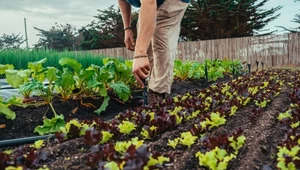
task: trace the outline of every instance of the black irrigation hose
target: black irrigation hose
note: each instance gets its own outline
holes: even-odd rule
[[[1,87],[0,90],[12,90],[16,88],[10,87]]]
[[[20,145],[29,144],[33,143],[38,140],[43,140],[49,138],[53,136],[53,134],[49,135],[37,136],[21,138],[5,140],[0,141],[0,148],[16,146]]]

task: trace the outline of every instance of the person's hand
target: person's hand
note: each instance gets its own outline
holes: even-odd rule
[[[127,49],[133,51],[134,51],[135,47],[135,44],[134,35],[131,29],[126,29],[125,31],[125,35],[124,42],[126,46]]]
[[[147,57],[142,57],[144,58],[135,58],[133,61],[132,73],[133,73],[135,78],[140,86],[143,88],[144,88],[143,78],[144,79],[145,79],[149,76],[150,70],[150,65],[149,61]]]

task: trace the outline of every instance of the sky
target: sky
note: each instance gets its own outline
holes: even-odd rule
[[[39,38],[37,35],[39,32],[32,27],[40,28],[48,31],[55,23],[62,24],[68,23],[75,26],[78,29],[89,24],[95,19],[92,17],[98,14],[97,9],[106,9],[112,5],[118,6],[117,0],[46,0],[0,0],[0,37],[3,33],[8,34],[20,34],[25,38],[24,18],[26,18],[27,24],[27,30],[29,45],[31,46],[38,42]],[[281,30],[280,28],[276,28],[276,26],[284,26],[288,28],[296,27],[297,25],[291,21],[296,13],[300,13],[300,3],[295,3],[294,0],[269,0],[263,9],[270,9],[279,5],[284,7],[280,10],[281,16],[273,22],[269,23],[266,29],[273,30]],[[24,44],[21,46],[25,46],[25,42]]]

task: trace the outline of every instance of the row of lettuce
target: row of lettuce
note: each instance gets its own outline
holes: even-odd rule
[[[214,170],[227,169],[229,162],[237,157],[246,140],[242,130],[238,129],[229,134],[218,135],[214,137],[207,137],[211,130],[226,124],[228,120],[244,107],[253,104],[257,106],[252,112],[261,112],[275,97],[279,95],[284,83],[291,83],[291,81],[285,82],[283,78],[289,72],[279,71],[267,71],[237,78],[228,82],[218,83],[205,89],[188,93],[168,99],[149,108],[140,108],[136,110],[129,110],[122,114],[115,117],[115,119],[109,122],[105,122],[98,119],[91,121],[82,121],[72,120],[62,127],[58,127],[55,137],[60,142],[64,142],[82,136],[86,145],[91,146],[88,150],[84,161],[86,165],[92,168],[115,169],[127,169],[131,167],[136,167],[136,169],[152,169],[163,168],[162,165],[174,161],[170,156],[165,153],[160,153],[150,149],[152,144],[146,141],[156,141],[156,137],[181,125],[189,125],[190,129],[186,131],[183,129],[178,131],[178,136],[173,136],[167,142],[167,146],[160,146],[172,150],[177,150],[179,145],[188,148],[194,147],[195,144],[201,145],[195,148],[201,148],[194,156],[199,159],[199,165]],[[30,168],[43,167],[43,165],[38,165],[38,161],[45,162],[53,153],[44,153],[42,149],[36,150],[44,145],[36,143],[33,147],[32,154],[27,154],[26,158],[21,156],[28,152],[28,148],[19,149],[10,154],[6,153],[1,153],[3,160],[3,166],[23,166],[11,161],[15,154],[22,157],[19,163],[26,162],[26,160],[34,160],[34,164],[25,165]],[[257,118],[261,114],[254,114],[252,118]],[[293,153],[297,151],[296,155],[300,150],[294,149]],[[298,96],[298,90],[295,94]],[[43,154],[43,158],[39,157]]]
[[[289,107],[278,115],[277,119],[280,123],[285,132],[284,136],[281,141],[277,146],[278,150],[277,155],[277,167],[281,170],[293,170],[300,169],[300,133],[299,129],[300,123],[300,73],[297,74],[291,77],[291,81],[288,84],[290,89],[289,96],[291,103]]]

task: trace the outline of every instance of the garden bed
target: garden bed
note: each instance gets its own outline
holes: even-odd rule
[[[221,81],[209,86],[194,81],[181,82],[175,81],[173,88],[174,97],[149,108],[140,106],[132,109],[131,105],[125,106],[130,109],[111,119],[116,113],[105,112],[99,117],[111,121],[107,122],[94,118],[94,123],[85,121],[90,127],[84,134],[80,135],[82,127],[71,123],[66,133],[58,133],[53,137],[45,141],[41,147],[26,145],[13,149],[11,154],[0,153],[1,164],[0,169],[9,165],[18,166],[24,166],[31,168],[47,167],[51,169],[138,169],[149,168],[185,170],[200,169],[229,169],[236,170],[275,169],[293,164],[296,170],[300,168],[296,156],[300,155],[299,150],[296,155],[278,154],[297,146],[297,142],[300,138],[299,132],[300,98],[300,71],[280,70],[272,70],[268,71],[257,72],[230,80]],[[73,104],[66,112],[70,112],[78,104]],[[84,116],[79,119],[92,120],[88,116]],[[8,161],[12,158],[18,158],[18,162]],[[80,113],[79,108],[76,114],[67,113],[66,115],[76,115]],[[188,90],[182,88],[186,83]],[[280,152],[279,147],[286,150]],[[220,153],[214,157],[213,153]],[[83,115],[88,111],[82,111]],[[214,159],[220,159],[214,163]],[[189,92],[183,94],[184,90]]]
[[[115,99],[111,99],[107,108],[107,109],[98,116],[96,113],[94,113],[95,108],[91,107],[87,107],[80,104],[81,100],[75,100],[71,99],[65,102],[61,101],[61,99],[57,97],[53,99],[52,103],[54,108],[58,114],[63,114],[66,121],[75,118],[81,120],[93,120],[96,116],[103,120],[107,120],[111,119],[118,114],[123,111],[127,109],[136,107],[141,105],[142,96],[142,92],[136,91],[138,92],[133,92],[131,99],[128,102],[122,103]],[[43,105],[41,106],[30,106],[26,108],[12,106],[11,109],[16,112],[16,119],[12,120],[7,120],[4,115],[0,115],[0,125],[5,123],[5,128],[1,129],[0,140],[28,137],[39,135],[37,133],[33,133],[36,126],[41,125],[45,117],[49,118],[53,117],[53,113],[49,105]],[[173,84],[172,89],[172,94],[173,96],[184,93],[188,91],[207,87],[207,86],[213,82],[206,83],[206,80],[180,80],[176,79]],[[93,104],[97,108],[99,108],[102,102],[102,99],[98,97],[92,98],[88,97],[86,98],[82,98],[83,103],[89,103]],[[228,75],[226,77],[218,80],[217,82],[222,81],[227,81],[230,79]]]

